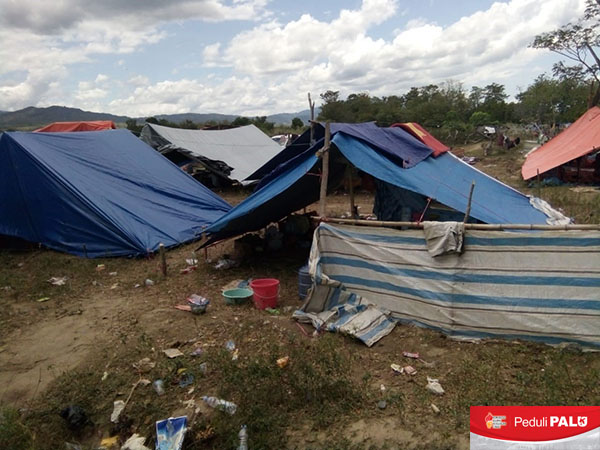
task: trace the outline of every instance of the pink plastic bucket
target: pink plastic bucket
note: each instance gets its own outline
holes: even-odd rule
[[[253,291],[253,299],[255,307],[259,309],[271,308],[275,308],[277,305],[279,294],[279,280],[270,278],[263,279],[255,279],[250,282],[250,286]]]

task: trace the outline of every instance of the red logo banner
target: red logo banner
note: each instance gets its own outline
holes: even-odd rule
[[[521,441],[548,441],[562,439],[576,436],[600,427],[600,406],[471,406],[470,411],[470,432],[485,437],[502,440]]]

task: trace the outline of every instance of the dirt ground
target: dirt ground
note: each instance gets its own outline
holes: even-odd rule
[[[152,447],[154,421],[187,413],[191,425],[185,448],[233,448],[240,423],[220,424],[223,419],[200,401],[200,395],[231,391],[241,409],[251,410],[239,386],[227,387],[229,374],[211,366],[203,376],[190,353],[199,346],[216,359],[228,340],[234,340],[239,351],[239,364],[250,368],[263,355],[295,355],[287,369],[291,378],[304,356],[326,347],[349,363],[336,374],[355,386],[356,401],[338,402],[335,421],[316,415],[330,410],[306,409],[286,410],[286,424],[271,432],[277,434],[277,447],[267,438],[259,448],[468,448],[468,405],[487,404],[599,404],[600,356],[528,343],[498,342],[465,343],[451,340],[434,331],[400,325],[371,349],[340,335],[313,336],[310,327],[297,325],[290,316],[300,305],[297,271],[306,261],[308,249],[288,248],[271,254],[261,253],[250,256],[238,267],[218,271],[213,265],[225,254],[233,252],[231,241],[209,249],[207,263],[200,251],[197,271],[181,274],[197,245],[193,243],[167,252],[168,277],[161,276],[157,259],[119,259],[85,260],[44,250],[0,253],[0,405],[19,408],[26,426],[33,430],[35,448],[63,448],[65,442],[80,442],[83,448],[96,448],[102,439],[117,433],[123,439],[134,431],[148,437],[147,445]],[[232,281],[267,277],[281,280],[279,315],[273,315],[249,305],[227,306],[221,295],[221,288]],[[66,427],[57,411],[75,403],[85,407],[94,425],[81,435]],[[199,316],[173,308],[194,292],[212,300],[206,314]],[[109,421],[114,399],[128,400],[124,414],[130,420],[119,430]],[[438,377],[447,394],[435,397],[425,389],[427,376]],[[136,384],[140,379],[168,381],[166,395],[158,397],[150,385]],[[176,384],[182,368],[194,368],[194,384],[181,388]],[[413,365],[418,371],[415,376],[395,375],[389,364]],[[347,211],[348,196],[340,195],[330,200],[330,207],[339,214]],[[363,214],[370,212],[372,198],[364,193],[356,198]],[[176,347],[186,355],[177,362],[167,359],[162,350]],[[156,364],[148,373],[132,367],[144,357]],[[65,286],[53,286],[45,280],[55,276],[67,276]],[[257,390],[265,373],[243,381]],[[403,358],[402,351],[420,352],[421,360]],[[237,203],[244,194],[232,193],[227,200]],[[381,399],[388,401],[385,410],[376,406]],[[250,433],[250,448],[257,448]],[[243,416],[256,421],[258,416]],[[149,278],[154,285],[144,285]]]

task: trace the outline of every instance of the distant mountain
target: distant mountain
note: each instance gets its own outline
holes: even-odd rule
[[[61,106],[52,106],[45,108],[29,107],[13,112],[5,112],[0,115],[0,129],[27,128],[35,128],[43,126],[53,122],[72,121],[105,120],[124,123],[129,117],[109,114],[84,111],[80,109]]]
[[[154,117],[158,119],[164,119],[176,123],[181,123],[187,120],[197,123],[215,122],[219,123],[226,122],[230,122],[234,120],[239,116],[235,115],[230,115],[214,113],[208,113],[204,114],[196,113],[183,113],[181,114],[165,114],[150,116],[146,116],[136,119],[138,123],[142,122],[149,117]]]
[[[0,130],[21,129],[34,129],[54,122],[98,120],[111,120],[117,123],[123,123],[130,118],[126,116],[119,116],[110,114],[85,111],[80,109],[61,106],[51,106],[45,108],[29,107],[16,111],[0,111]],[[175,123],[179,123],[189,120],[195,123],[218,122],[216,123],[231,122],[236,119],[238,115],[211,113],[202,114],[198,113],[158,115],[152,116],[158,119],[164,119]],[[289,125],[295,117],[300,118],[307,125],[310,118],[310,110],[305,110],[295,113],[280,113],[267,116],[267,121],[280,125]],[[150,116],[135,119],[142,124],[146,118]],[[317,117],[320,109],[316,107],[315,113]]]
[[[216,123],[231,122],[236,119],[240,115],[232,115],[213,113],[206,114],[190,113],[185,113],[183,114],[171,114],[155,115],[154,117],[158,119],[164,119],[176,123],[180,123],[189,120],[195,123],[218,122]],[[287,125],[291,124],[292,120],[298,116],[306,125],[310,119],[310,110],[305,110],[295,113],[280,113],[267,116],[267,121],[272,122],[276,124]],[[136,119],[138,123],[144,121],[146,117]],[[318,116],[320,109],[316,107],[315,116]],[[252,118],[255,116],[245,116]]]

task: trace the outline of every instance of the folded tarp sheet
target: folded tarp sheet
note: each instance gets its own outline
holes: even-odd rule
[[[486,223],[546,224],[548,217],[541,211],[532,206],[528,197],[461,161],[448,151],[436,158],[428,157],[412,167],[406,169],[389,157],[390,153],[339,130],[333,137],[332,143],[354,166],[380,180],[436,200],[443,204],[463,213],[466,211],[471,183],[475,181],[470,217]],[[317,165],[319,161],[315,153],[321,144],[316,145],[282,165],[262,181],[258,190],[211,226],[207,231],[211,242],[262,228],[317,200],[319,180]],[[407,136],[404,146],[412,149],[425,146],[400,128],[392,128],[394,134]],[[394,146],[396,157],[400,158],[401,150],[398,138]]]
[[[75,133],[39,133],[5,132],[0,138],[0,233],[42,244],[50,248],[87,257],[138,255],[156,250],[160,243],[170,246],[198,238],[203,229],[231,209],[230,205],[188,175],[125,129]]]
[[[215,161],[222,161],[233,169],[229,176],[232,180],[242,181],[247,179],[254,172],[282,150],[280,146],[254,125],[250,125],[241,127],[222,130],[198,130],[174,128],[151,124],[146,124],[145,129],[150,128],[167,142],[171,144],[171,148],[179,148],[193,156]],[[157,138],[150,136],[150,132],[142,130],[142,139],[149,143]]]
[[[340,287],[392,312],[392,317],[438,330],[456,338],[476,338],[495,337],[532,340],[552,344],[572,341],[588,348],[600,348],[600,232],[567,231],[519,233],[465,230],[464,253],[433,257],[428,255],[423,230],[396,230],[366,227],[336,227],[322,223],[315,232],[309,263],[310,276],[320,285],[330,287],[330,293],[315,289],[302,308],[307,314],[330,310],[340,304]]]

